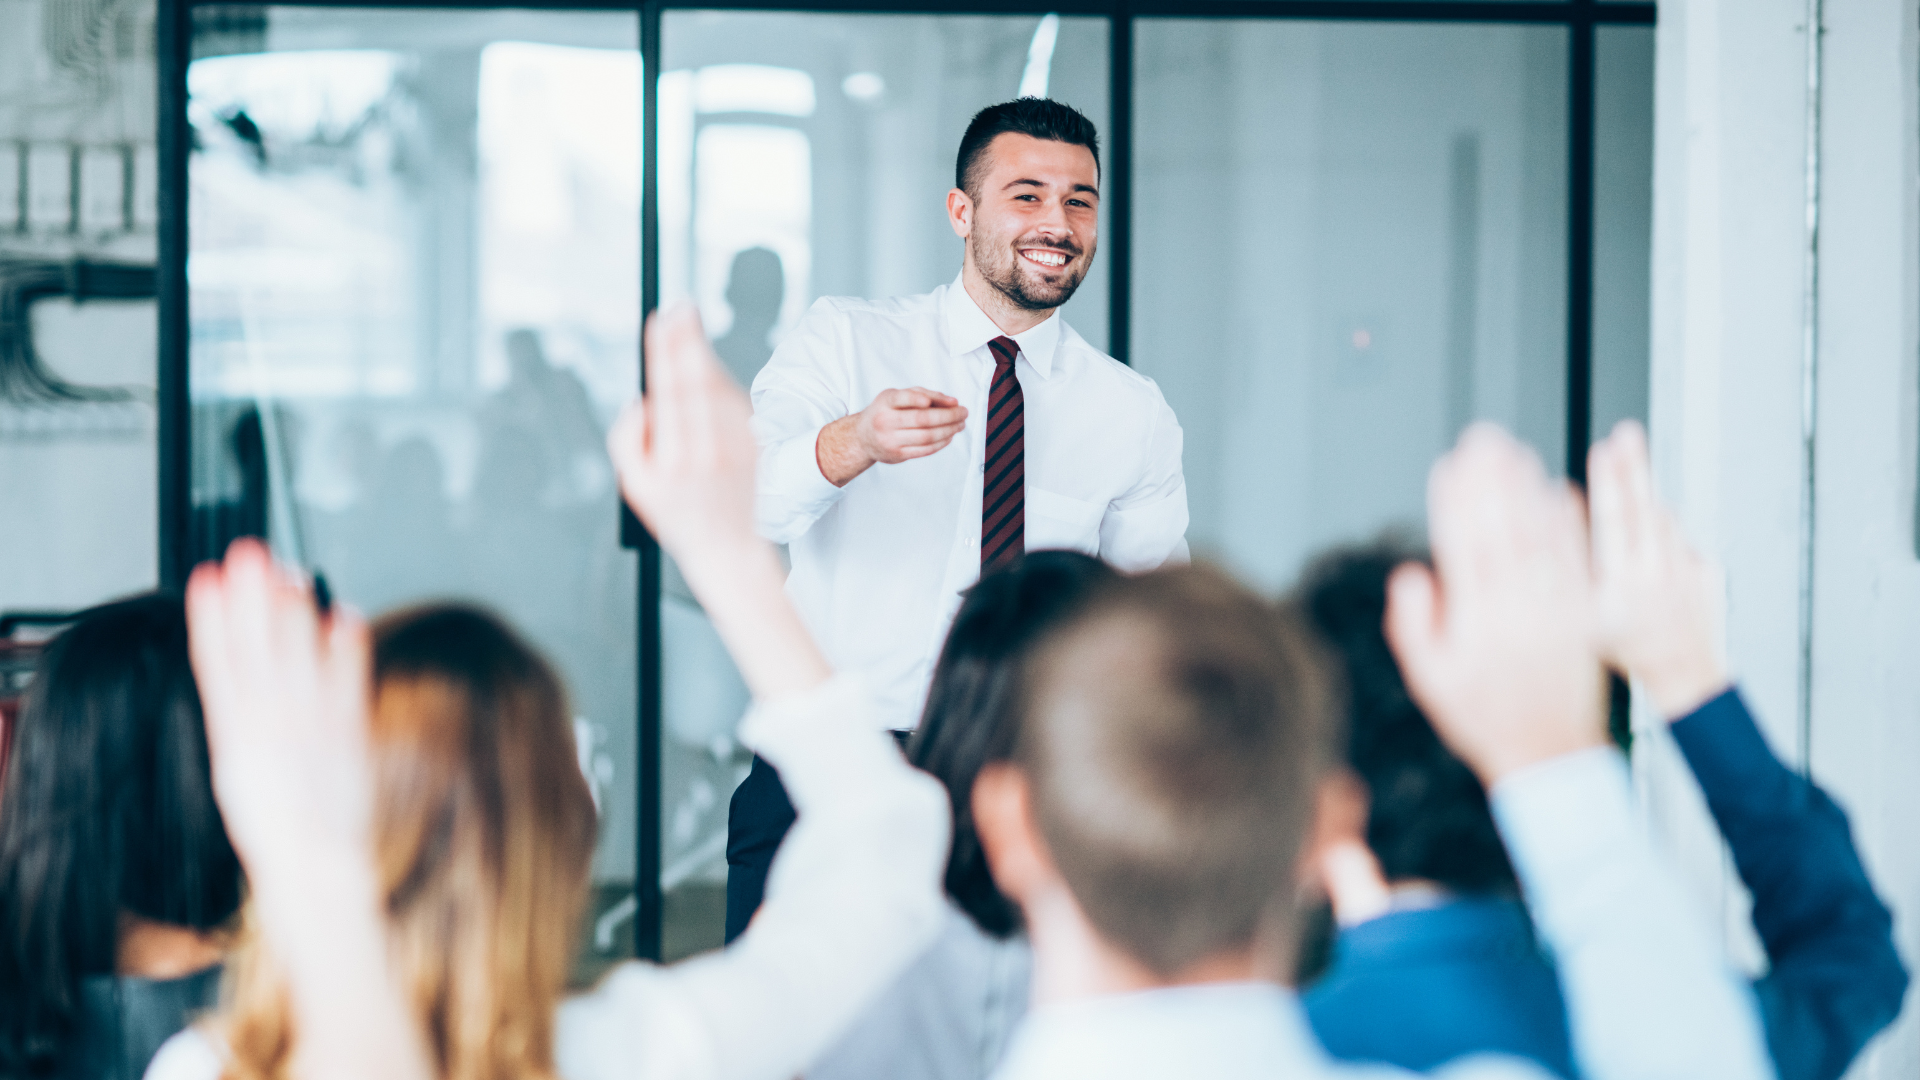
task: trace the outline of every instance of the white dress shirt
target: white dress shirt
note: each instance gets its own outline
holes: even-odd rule
[[[1754,1002],[1745,981],[1729,968],[1711,932],[1659,862],[1633,816],[1626,770],[1618,754],[1604,749],[1569,755],[1516,773],[1494,788],[1491,803],[1545,945],[1553,951],[1565,996],[1577,1067],[1587,1080],[1769,1080],[1773,1075]],[[1197,1080],[1346,1080],[1412,1077],[1394,1068],[1334,1062],[1318,1044],[1292,991],[1260,982],[1174,988],[1071,1001],[1036,1008],[1016,1034],[996,1080],[1161,1080],[1175,1076]],[[1550,1075],[1531,1062],[1488,1055],[1464,1059],[1428,1075],[1454,1080],[1550,1080]]]
[[[934,660],[964,590],[979,578],[984,436],[994,362],[986,344],[1002,333],[956,281],[929,294],[881,301],[823,297],[782,342],[753,384],[754,431],[762,447],[756,512],[763,536],[790,547],[789,593],[836,669],[859,672],[871,682],[884,724],[900,730],[917,726]],[[1147,569],[1186,555],[1187,502],[1181,464],[1182,430],[1154,382],[1088,345],[1057,313],[1013,339],[1021,346],[1016,368],[1024,400],[1025,548],[1070,548],[1100,556],[1123,570]],[[821,475],[816,440],[824,425],[867,407],[883,390],[916,386],[951,395],[969,410],[967,424],[948,447],[923,459],[873,466],[841,489]]]
[[[667,967],[633,961],[617,967],[595,990],[562,1004],[557,1017],[556,1066],[564,1080],[790,1080],[822,1053],[939,933],[944,905],[941,887],[948,833],[948,798],[938,782],[910,767],[874,719],[867,692],[844,675],[807,695],[755,708],[741,726],[742,740],[778,767],[798,817],[771,868],[766,900],[749,929],[728,949]],[[224,1051],[202,1031],[190,1029],[166,1043],[146,1074],[149,1080],[217,1080]]]

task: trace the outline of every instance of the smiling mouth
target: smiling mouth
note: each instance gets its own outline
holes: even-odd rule
[[[1022,249],[1019,253],[1025,260],[1047,269],[1059,269],[1065,266],[1070,260],[1070,256],[1063,252],[1045,249]]]

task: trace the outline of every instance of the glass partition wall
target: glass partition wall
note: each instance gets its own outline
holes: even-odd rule
[[[199,10],[185,90],[193,143],[187,170],[190,466],[188,540],[194,558],[215,557],[236,534],[265,534],[283,557],[324,574],[337,596],[375,615],[435,601],[477,604],[504,617],[554,664],[568,686],[579,756],[602,814],[586,965],[631,954],[637,811],[637,562],[619,543],[603,431],[635,386],[639,321],[640,61],[636,13],[269,6]]]
[[[161,574],[171,584],[235,535],[259,534],[374,614],[437,599],[477,604],[504,615],[557,666],[572,695],[578,755],[603,815],[580,976],[629,954],[674,959],[720,943],[728,801],[750,758],[734,737],[747,692],[678,573],[637,529],[623,537],[600,436],[637,381],[640,315],[662,300],[694,299],[727,365],[746,383],[815,298],[921,292],[954,278],[961,259],[942,207],[961,130],[978,107],[1024,94],[1052,95],[1085,111],[1103,130],[1102,252],[1065,316],[1085,338],[1157,379],[1184,424],[1194,550],[1276,590],[1326,544],[1422,527],[1425,467],[1469,420],[1498,419],[1576,473],[1589,432],[1645,412],[1653,5],[1560,0],[1193,4],[1081,0],[1049,15],[1009,6],[864,2],[834,13],[795,4],[354,7],[316,0],[264,7],[163,0],[161,20]]]

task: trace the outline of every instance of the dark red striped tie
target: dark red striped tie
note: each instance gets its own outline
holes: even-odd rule
[[[1000,336],[987,343],[996,363],[990,389],[984,469],[981,547],[982,574],[1014,564],[1024,552],[1024,447],[1023,394],[1013,366],[1020,347],[1010,337]]]

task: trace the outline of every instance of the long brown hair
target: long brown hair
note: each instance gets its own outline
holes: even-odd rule
[[[596,814],[575,756],[569,715],[560,681],[538,655],[495,617],[471,608],[438,604],[389,615],[374,626],[374,696],[371,731],[376,781],[376,851],[386,896],[391,948],[443,1080],[553,1078],[553,1016],[566,982],[594,844]],[[286,1080],[294,1040],[285,983],[252,935],[235,962],[222,1029],[231,1053],[226,1080]]]

